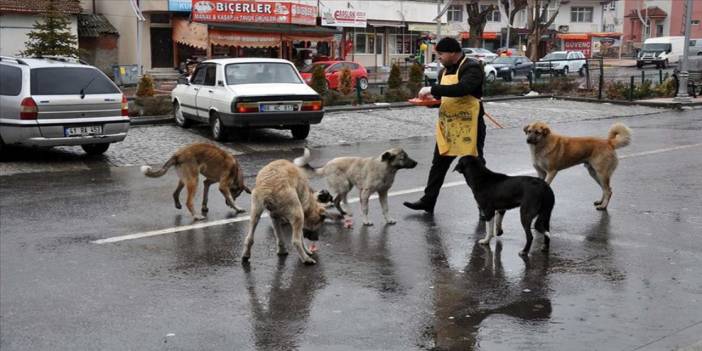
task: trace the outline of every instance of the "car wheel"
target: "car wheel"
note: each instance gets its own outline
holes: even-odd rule
[[[565,66],[562,72],[563,77],[564,76],[567,76],[569,72],[569,68],[566,66]]]
[[[95,156],[100,155],[104,153],[108,150],[110,144],[108,143],[103,143],[99,144],[87,144],[81,145],[82,149],[89,155],[91,156]]]
[[[182,110],[178,102],[174,102],[173,106],[175,121],[177,125],[183,128],[188,128],[192,123],[192,121],[188,120],[184,115]]]
[[[495,73],[493,72],[489,72],[486,78],[486,81],[491,83],[495,81],[496,79]]]
[[[227,132],[226,128],[222,122],[220,117],[218,113],[212,111],[210,118],[210,124],[212,136],[216,141],[225,141]]]
[[[358,83],[361,90],[366,90],[368,87],[368,82],[367,78],[363,77],[361,78],[360,78]]]
[[[294,139],[298,140],[302,140],[306,139],[309,134],[310,130],[310,126],[308,123],[307,125],[303,125],[295,126],[291,127],[291,132]]]
[[[512,81],[514,80],[515,72],[516,71],[513,70],[509,71],[508,77],[508,81]]]
[[[636,67],[640,69],[643,67],[643,64],[637,62]]]

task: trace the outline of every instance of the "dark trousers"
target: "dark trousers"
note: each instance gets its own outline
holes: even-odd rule
[[[446,175],[452,163],[456,156],[443,156],[439,154],[438,145],[435,145],[431,168],[429,174],[423,197],[419,200],[433,208],[437,200]],[[479,159],[484,160],[483,154],[483,150],[486,134],[486,126],[484,120],[484,112],[482,104],[481,105],[478,120],[477,146]]]

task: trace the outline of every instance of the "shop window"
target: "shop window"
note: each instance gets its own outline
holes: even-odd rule
[[[452,22],[462,22],[463,20],[463,10],[461,5],[451,5],[448,10],[447,13],[447,21]]]
[[[366,53],[367,50],[366,39],[367,34],[363,33],[357,33],[355,37],[355,53],[360,54]]]
[[[593,18],[593,7],[571,7],[571,22],[592,22]]]
[[[389,37],[388,47],[391,54],[411,54],[416,52],[416,43],[418,39],[418,35],[406,33],[407,34],[391,34]]]
[[[383,36],[377,36],[373,33],[356,33],[355,39],[355,54],[373,54],[375,53],[382,54],[383,50]]]
[[[486,16],[487,21],[490,22],[500,22],[501,20],[501,14],[496,5],[492,5],[495,9]],[[490,5],[480,5],[480,11],[481,13],[486,10],[487,10]]]

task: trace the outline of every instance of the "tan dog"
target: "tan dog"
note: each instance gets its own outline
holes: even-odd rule
[[[531,150],[533,165],[540,178],[544,179],[549,185],[559,171],[583,162],[591,177],[602,187],[602,199],[593,203],[598,210],[606,210],[612,194],[610,180],[618,164],[618,160],[615,149],[627,146],[631,140],[631,130],[622,123],[616,123],[610,127],[607,139],[592,137],[569,137],[554,133],[545,122],[535,122],[523,127]]]
[[[206,218],[202,215],[196,214],[193,205],[193,200],[197,190],[198,174],[205,176],[203,200],[201,210],[204,215],[209,211],[207,207],[209,187],[215,183],[219,183],[219,189],[225,199],[226,204],[238,212],[245,212],[235,205],[235,201],[242,191],[252,193],[244,183],[242,171],[238,162],[232,155],[212,144],[200,143],[189,145],[178,150],[159,170],[155,171],[149,166],[142,166],[141,171],[148,177],[162,177],[170,167],[175,166],[179,178],[179,182],[173,196],[176,209],[182,209],[179,197],[183,187],[187,187],[187,194],[186,206],[196,221]]]
[[[395,224],[395,220],[389,216],[389,212],[387,198],[388,192],[392,185],[397,171],[404,168],[409,169],[416,167],[417,162],[410,158],[402,148],[394,148],[385,151],[382,155],[375,157],[340,157],[333,159],[320,168],[312,170],[318,175],[323,175],[334,198],[334,204],[338,211],[344,216],[348,211],[347,195],[355,186],[359,188],[361,209],[363,213],[363,225],[374,225],[368,218],[368,202],[371,195],[377,192],[386,223]],[[293,160],[297,167],[309,167],[310,153],[309,149],[305,149],[304,155]],[[342,208],[340,204],[342,200],[347,209]]]
[[[315,260],[309,256],[313,254],[303,244],[304,231],[316,232],[326,217],[325,208],[320,202],[327,202],[331,200],[331,196],[326,192],[315,193],[310,187],[306,175],[290,161],[284,160],[276,160],[261,168],[256,178],[256,184],[251,196],[251,215],[249,231],[246,237],[242,257],[242,262],[248,262],[254,240],[254,232],[264,209],[269,212],[272,220],[278,248],[277,255],[286,255],[287,253],[282,237],[284,224],[288,223],[292,230],[292,245],[296,248],[300,258],[305,264],[316,264]]]

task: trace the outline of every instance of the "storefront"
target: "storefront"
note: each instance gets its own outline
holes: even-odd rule
[[[484,32],[480,37],[481,41],[479,47],[484,48],[493,52],[494,52],[501,47],[501,33],[495,32]],[[470,32],[460,32],[460,38],[462,47],[469,47]]]
[[[621,38],[623,33],[606,32],[602,33],[561,33],[556,36],[560,39],[563,50],[574,51],[581,51],[588,58],[602,57],[611,58],[621,58],[622,51]]]
[[[317,27],[317,8],[313,6],[283,2],[261,2],[220,0],[209,6],[194,6],[189,17],[174,15],[172,21],[173,30],[172,35],[175,46],[175,61],[179,63],[191,58],[248,57],[263,57],[288,59],[299,66],[309,63],[314,59],[333,57],[341,31],[331,28]]]

